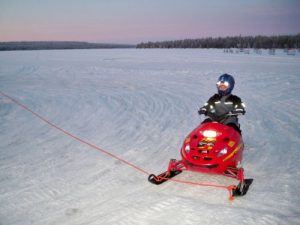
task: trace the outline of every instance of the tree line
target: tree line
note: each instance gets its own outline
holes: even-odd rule
[[[34,41],[32,42],[0,42],[0,51],[19,50],[40,50],[61,49],[87,49],[118,48],[134,48],[135,46],[136,45],[115,44],[93,43],[84,42],[62,41]]]
[[[286,48],[286,49],[291,48],[300,48],[300,33],[296,35],[290,35],[268,36],[246,36],[222,37],[215,38],[209,37],[210,38],[190,39],[178,40],[170,41],[166,41],[150,42],[144,43],[144,42],[137,44],[136,48],[252,48],[257,49],[261,48],[265,49]]]

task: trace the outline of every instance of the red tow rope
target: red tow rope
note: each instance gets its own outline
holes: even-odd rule
[[[62,128],[56,125],[49,120],[35,112],[25,105],[1,91],[0,90],[0,94],[8,99],[14,103],[32,114],[53,128],[74,139],[79,142],[99,151],[106,155],[111,157],[118,161],[119,161],[132,168],[148,176],[150,175],[150,173],[139,167],[107,151],[102,149],[99,147],[76,136]],[[180,183],[199,186],[213,187],[218,188],[226,189],[229,193],[229,199],[230,201],[234,200],[234,198],[232,194],[232,190],[236,187],[235,185],[225,186],[221,185],[209,184],[202,183],[176,179],[170,179],[170,181]]]

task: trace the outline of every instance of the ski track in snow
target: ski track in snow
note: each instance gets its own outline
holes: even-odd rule
[[[80,138],[118,156],[151,173],[158,173],[166,170],[170,158],[180,158],[179,151],[184,137],[203,120],[197,114],[198,109],[215,91],[215,81],[221,73],[230,73],[236,77],[236,86],[234,92],[246,102],[247,114],[240,118],[246,148],[243,161],[246,177],[255,179],[247,195],[229,202],[227,190],[205,187],[200,187],[171,182],[158,186],[150,184],[145,175],[106,155],[63,134],[0,94],[0,225],[18,224],[22,225],[45,224],[163,224],[300,224],[299,171],[300,119],[300,56],[286,56],[278,50],[275,56],[268,55],[266,51],[261,55],[226,54],[219,50],[167,50],[116,49],[110,50],[28,51],[0,52],[0,90],[16,99],[53,123]],[[228,185],[234,181],[223,177],[185,172],[177,176],[182,179]]]

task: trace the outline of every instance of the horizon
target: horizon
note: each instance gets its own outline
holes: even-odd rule
[[[198,39],[211,37],[213,38],[233,36],[252,36],[295,35],[300,32],[300,1],[294,0],[283,1],[277,0],[258,0],[247,2],[241,0],[229,1],[223,0],[217,1],[189,0],[184,2],[180,0],[166,0],[162,1],[154,0],[150,2],[143,0],[125,0],[121,1],[93,0],[86,2],[82,0],[56,0],[39,2],[38,0],[28,0],[24,2],[16,0],[0,0],[0,42],[57,41],[70,41],[96,43],[121,44],[135,45],[142,42],[153,42],[169,40]]]
[[[246,36],[241,35],[227,36],[210,37],[192,38],[174,39],[166,40],[146,41],[133,44],[128,43],[100,42],[79,41],[69,40],[44,40],[37,40],[33,41],[29,40],[23,41],[24,40],[16,41],[0,41],[0,43],[23,43],[21,42],[28,43],[47,42],[61,42],[72,43],[70,42],[79,43],[97,44],[110,45],[125,45],[134,46],[142,43],[153,42],[161,42],[170,41],[189,40],[204,39],[211,38],[213,39],[222,38],[245,37],[260,37],[258,36],[267,37],[273,37],[287,36],[291,36],[300,35],[300,32],[299,32],[295,34],[284,34],[264,35],[259,34],[255,35],[244,35]]]

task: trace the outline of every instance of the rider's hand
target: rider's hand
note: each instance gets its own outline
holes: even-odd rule
[[[236,108],[238,109],[233,109],[235,110],[231,111],[231,114],[235,114],[236,115],[240,114],[244,115],[245,114],[245,110],[244,109]]]
[[[199,116],[200,115],[205,114],[203,115],[207,115],[207,113],[206,109],[200,108],[198,111]]]

